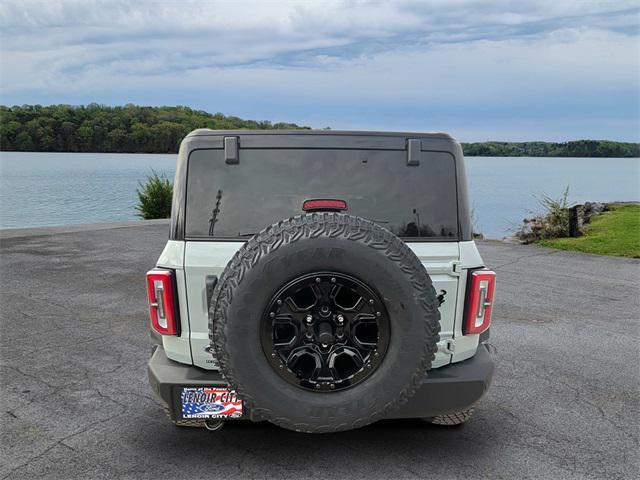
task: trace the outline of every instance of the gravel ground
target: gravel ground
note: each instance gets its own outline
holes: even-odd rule
[[[493,385],[470,422],[461,428],[436,427],[420,421],[385,421],[354,432],[317,436],[292,433],[267,424],[237,423],[215,433],[197,429],[178,429],[170,424],[154,400],[146,378],[146,363],[151,350],[147,327],[144,274],[160,253],[167,236],[166,223],[51,234],[45,229],[0,234],[1,317],[0,364],[2,392],[0,478],[151,478],[319,478],[465,478],[637,478],[639,471],[639,307],[640,261],[570,253],[534,247],[489,243],[479,244],[484,260],[498,272],[498,286],[491,342],[496,346],[498,366]]]

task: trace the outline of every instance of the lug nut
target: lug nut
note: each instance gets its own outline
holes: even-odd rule
[[[268,315],[272,318],[276,317],[275,316],[275,313],[273,312],[272,312]]]
[[[336,278],[334,277],[331,278],[331,283],[335,283],[336,282]]]
[[[377,311],[379,312],[376,312],[376,316],[379,317],[381,316],[381,312]]]
[[[344,321],[344,316],[341,314],[340,313],[337,317],[337,319],[338,323],[342,324]]]
[[[315,281],[317,282],[315,283],[320,283],[321,281],[320,277],[316,277]]]
[[[282,300],[278,299],[277,301],[277,305],[282,305],[283,301],[282,303]]]
[[[370,304],[373,304],[374,302],[373,298],[372,300],[371,298],[369,301]]]
[[[311,322],[312,324],[313,319],[312,315],[307,315],[306,318],[306,323],[310,324]]]

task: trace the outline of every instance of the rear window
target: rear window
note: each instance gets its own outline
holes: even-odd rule
[[[302,207],[306,199],[343,199],[348,207],[346,213],[363,217],[373,221],[405,239],[441,240],[456,240],[458,236],[457,199],[454,157],[446,152],[429,152],[418,166],[406,166],[406,151],[371,150],[281,149],[242,149],[239,164],[229,165],[225,163],[222,150],[195,150],[189,156],[187,177],[185,233],[188,238],[212,237],[224,239],[237,239],[251,236],[273,223],[303,212]]]

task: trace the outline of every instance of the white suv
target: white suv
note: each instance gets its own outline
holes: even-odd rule
[[[155,267],[147,275],[152,333],[159,343],[149,362],[149,381],[176,425],[201,426],[214,430],[231,420],[269,421],[288,429],[306,432],[336,432],[360,427],[384,418],[421,418],[440,425],[464,423],[491,382],[494,366],[487,345],[496,275],[485,268],[472,237],[463,155],[459,144],[447,134],[317,131],[218,131],[203,129],[190,133],[181,144],[175,180],[170,238]]]

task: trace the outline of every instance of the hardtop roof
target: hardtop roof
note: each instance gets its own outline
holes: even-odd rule
[[[316,130],[225,130],[199,129],[192,132],[184,138],[180,150],[185,153],[195,149],[218,149],[223,148],[225,138],[234,137],[238,139],[237,148],[242,149],[278,148],[285,149],[354,149],[377,150],[406,150],[410,140],[419,140],[420,150],[425,151],[447,151],[458,157],[457,151],[461,151],[458,142],[446,133],[388,132],[374,131]]]
[[[444,132],[411,132],[389,131],[372,131],[350,130],[310,129],[292,129],[228,130],[218,130],[206,128],[200,128],[189,133],[186,137],[199,136],[250,135],[328,135],[351,136],[384,136],[391,137],[440,138],[455,140],[452,136]]]

